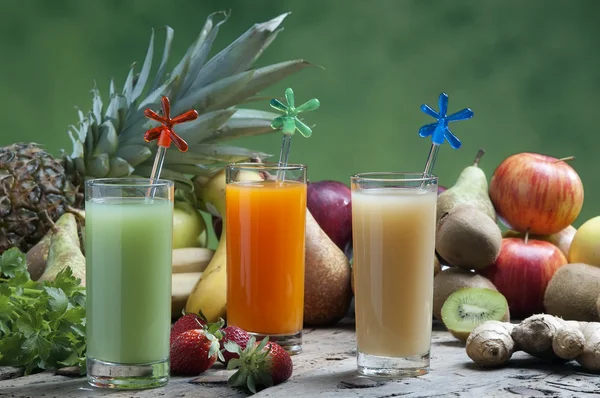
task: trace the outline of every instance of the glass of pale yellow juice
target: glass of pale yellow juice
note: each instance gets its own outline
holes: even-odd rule
[[[367,376],[395,377],[414,376],[428,373],[432,323],[433,269],[435,242],[435,223],[437,196],[437,177],[420,173],[386,172],[357,174],[351,177],[355,294],[356,332],[358,355],[357,362],[359,374]]]

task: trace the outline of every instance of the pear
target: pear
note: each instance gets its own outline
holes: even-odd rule
[[[39,279],[46,269],[48,256],[51,243],[51,239],[54,232],[50,228],[42,239],[27,252],[26,255],[28,271],[31,279],[35,281]]]
[[[305,258],[304,324],[310,326],[320,326],[333,325],[344,317],[348,312],[352,300],[351,269],[348,259],[344,253],[328,236],[321,228],[307,208],[306,213]]]
[[[488,193],[488,184],[486,176],[482,169],[478,167],[479,161],[485,152],[484,148],[478,151],[474,164],[463,169],[456,182],[453,186],[440,194],[437,201],[437,214],[436,223],[446,214],[450,213],[456,207],[462,205],[468,205],[474,207],[496,221],[496,213]]]
[[[81,286],[85,286],[85,273],[86,261],[81,251],[76,218],[72,213],[64,213],[58,220],[55,225],[53,222],[51,229],[53,232],[45,270],[38,280],[41,281],[49,281],[54,280],[59,273],[67,267],[70,267],[74,276],[80,279]]]

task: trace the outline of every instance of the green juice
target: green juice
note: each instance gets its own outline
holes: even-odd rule
[[[86,278],[87,288],[87,356],[101,361],[124,364],[141,364],[167,360],[169,352],[169,344],[171,300],[172,224],[173,203],[167,199],[121,198],[87,200],[86,205],[86,250],[87,272]]]

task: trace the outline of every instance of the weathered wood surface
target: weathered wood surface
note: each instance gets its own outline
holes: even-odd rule
[[[294,375],[289,381],[254,394],[255,398],[312,397],[324,398],[335,397],[351,398],[355,397],[374,398],[403,397],[470,397],[577,397],[600,396],[600,376],[586,373],[576,364],[551,365],[522,353],[516,353],[508,366],[502,369],[482,370],[476,367],[466,355],[464,347],[438,325],[435,328],[432,344],[431,372],[422,377],[391,381],[363,379],[356,376],[356,369],[354,325],[350,322],[345,322],[332,329],[305,329],[305,351],[294,358]],[[196,397],[200,398],[243,397],[248,395],[226,386],[226,379],[231,373],[217,366],[200,376],[192,378],[174,377],[166,387],[152,390],[130,391],[99,390],[90,387],[83,378],[60,376],[48,372],[23,377],[17,368],[0,368],[0,397],[7,397],[156,397]]]

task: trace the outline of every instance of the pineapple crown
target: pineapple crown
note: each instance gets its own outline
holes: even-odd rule
[[[285,92],[285,97],[288,105],[287,106],[277,99],[275,98],[270,101],[270,106],[286,114],[284,115],[276,117],[271,123],[271,127],[274,129],[281,129],[284,134],[293,135],[296,129],[305,137],[310,137],[312,134],[312,129],[304,123],[298,118],[298,114],[302,112],[315,110],[319,108],[320,104],[318,99],[314,98],[295,108],[294,92],[293,92],[292,88],[287,88]]]
[[[150,177],[153,159],[158,147],[143,140],[143,130],[155,128],[157,123],[144,118],[144,108],[158,108],[164,95],[170,98],[173,115],[193,108],[199,115],[196,119],[179,127],[178,134],[190,145],[187,152],[171,151],[167,154],[161,176],[174,181],[176,188],[189,192],[193,191],[193,179],[197,177],[211,177],[228,163],[248,160],[252,158],[267,158],[271,155],[241,147],[220,144],[224,141],[274,132],[270,123],[277,117],[275,113],[237,107],[240,103],[261,100],[257,95],[262,90],[299,71],[313,65],[300,59],[259,67],[255,67],[256,61],[282,30],[281,25],[289,13],[282,14],[268,21],[255,24],[233,42],[210,58],[211,48],[219,30],[230,16],[224,12],[215,12],[208,16],[198,36],[174,68],[168,74],[166,68],[175,31],[169,26],[165,27],[165,43],[160,62],[153,77],[150,76],[154,53],[154,30],[152,30],[146,56],[139,73],[135,73],[135,64],[130,69],[122,89],[118,91],[112,79],[109,85],[109,103],[105,107],[98,88],[92,89],[92,108],[87,114],[78,109],[79,122],[67,129],[74,147],[69,155],[63,154],[68,171],[85,178],[134,176]]]

